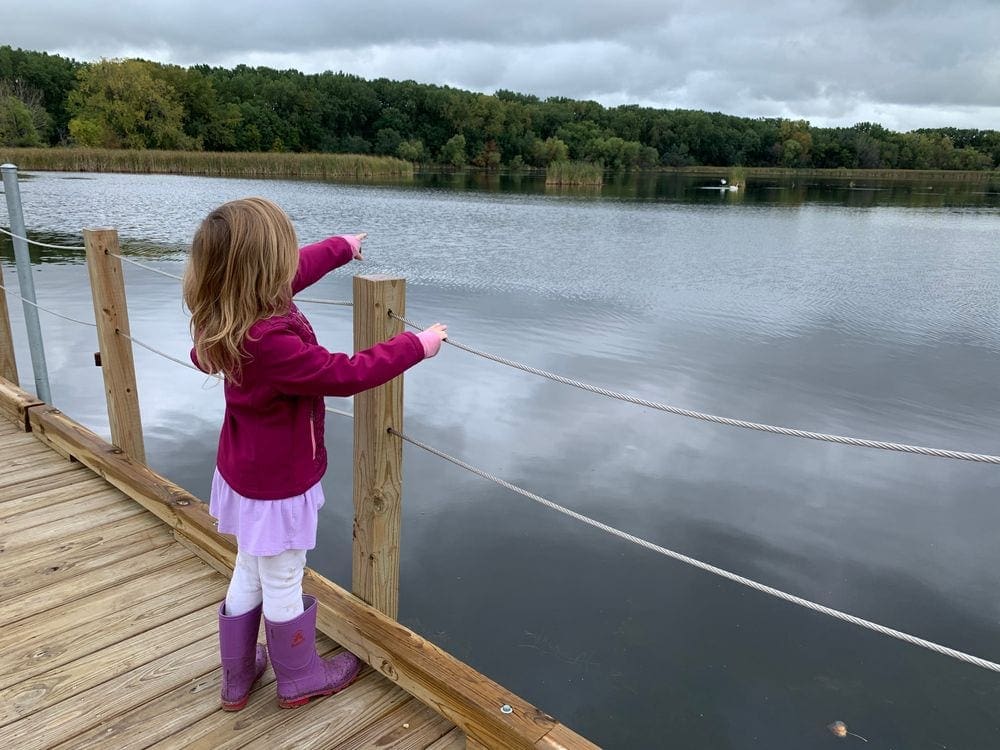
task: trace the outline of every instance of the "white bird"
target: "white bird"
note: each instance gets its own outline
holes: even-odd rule
[[[727,184],[727,180],[723,178],[720,181],[722,185],[726,185]]]

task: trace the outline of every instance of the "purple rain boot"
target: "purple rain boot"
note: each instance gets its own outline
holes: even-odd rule
[[[311,698],[330,695],[341,691],[355,681],[361,673],[362,665],[357,656],[345,651],[329,659],[323,659],[316,653],[315,642],[317,607],[316,600],[313,596],[303,596],[304,613],[286,622],[272,622],[265,617],[265,630],[271,662],[276,678],[278,703],[280,708],[296,708],[308,703]]]
[[[239,711],[245,707],[254,684],[264,671],[267,665],[267,653],[265,647],[257,643],[257,638],[262,609],[261,605],[241,615],[229,616],[225,614],[225,601],[219,606],[219,638],[222,668],[221,704],[224,711]]]

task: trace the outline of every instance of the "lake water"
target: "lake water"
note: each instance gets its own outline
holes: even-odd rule
[[[761,181],[737,193],[715,191],[709,178],[666,176],[617,181],[599,192],[547,191],[539,179],[423,176],[404,186],[47,173],[27,176],[21,187],[28,229],[39,240],[78,245],[81,226],[117,226],[126,252],[177,274],[199,218],[220,202],[255,193],[273,199],[291,214],[303,243],[341,232],[369,231],[365,263],[337,271],[308,292],[310,296],[349,298],[351,272],[392,273],[408,278],[408,314],[420,322],[444,321],[460,341],[575,378],[691,409],[803,429],[986,453],[1000,453],[1000,197],[997,185]],[[406,446],[400,620],[575,729],[610,748],[820,748],[859,740],[836,740],[825,727],[839,718],[876,748],[990,748],[1000,746],[1000,677],[828,618],[708,575],[596,531]],[[820,443],[696,422],[592,395],[447,349],[406,376],[406,430],[412,435],[560,503],[646,539],[807,598],[989,659],[1000,660],[1000,468]],[[206,498],[224,399],[198,374],[135,350],[148,457],[154,468]],[[107,427],[94,331],[42,314],[54,403],[103,434]],[[346,587],[350,585],[351,424],[329,414],[327,500],[311,565]],[[190,345],[177,282],[128,266],[126,272],[133,334],[183,358]],[[38,302],[79,318],[93,319],[85,266],[74,253],[35,253]],[[351,349],[350,310],[302,304],[326,346]],[[19,305],[11,304],[22,385],[33,384]],[[16,287],[10,242],[1,241],[4,277]]]

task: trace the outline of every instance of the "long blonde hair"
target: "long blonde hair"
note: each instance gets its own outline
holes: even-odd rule
[[[291,284],[297,269],[298,253],[295,231],[288,217],[277,205],[263,198],[251,197],[226,203],[212,211],[203,221],[195,234],[183,284],[184,301],[191,312],[190,327],[198,358],[203,368],[238,383],[245,354],[244,343],[249,330],[258,320],[287,312],[291,302]]]

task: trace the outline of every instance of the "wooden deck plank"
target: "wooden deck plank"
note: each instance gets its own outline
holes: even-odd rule
[[[94,477],[94,473],[84,466],[78,463],[68,462],[69,470],[55,475],[44,475],[31,480],[16,483],[0,488],[0,503],[19,498],[29,495],[50,490]]]
[[[20,484],[26,482],[63,473],[77,470],[80,466],[61,457],[53,458],[46,457],[41,460],[24,465],[14,466],[0,474],[0,489]]]
[[[427,747],[426,750],[465,750],[466,746],[466,738],[459,728],[454,728],[438,740]]]
[[[105,484],[104,488],[100,487],[69,502],[51,505],[0,519],[0,538],[10,538],[30,528],[51,524],[57,526],[61,529],[66,527],[65,519],[75,517],[84,512],[93,511],[117,504],[133,509],[136,505],[118,490]]]
[[[349,738],[335,745],[328,744],[321,736],[312,740],[307,736],[301,738],[302,742],[286,745],[290,747],[320,750],[367,750],[371,748],[382,750],[425,750],[453,728],[452,724],[425,705],[411,697],[406,702]]]
[[[15,748],[48,748],[136,706],[155,699],[167,692],[212,669],[216,661],[218,645],[216,637],[206,637],[123,674],[110,683],[96,686],[5,727],[4,734]]]
[[[162,734],[152,727],[143,727],[142,733],[155,733],[154,744],[145,743],[152,750],[187,750],[191,748],[214,748],[212,737],[226,737],[239,729],[245,721],[254,721],[253,716],[266,716],[276,713],[289,718],[293,711],[278,709],[276,702],[273,670],[269,666],[253,690],[246,708],[236,714],[219,710],[218,692],[220,687],[221,668],[191,683],[178,694],[165,697],[163,703],[169,703],[167,712],[154,711],[151,707],[137,709],[134,715],[120,717],[120,723],[141,726],[144,719],[152,720],[155,715],[159,721],[180,727],[167,734]],[[326,638],[317,636],[317,652],[325,658],[339,652],[339,646]],[[192,709],[202,715],[191,722],[183,719]],[[205,692],[210,688],[213,692],[211,696]],[[205,703],[211,710],[207,712]],[[320,705],[314,702],[311,707]]]
[[[35,526],[19,532],[9,534],[0,532],[0,550],[7,552],[34,548],[47,541],[62,538],[67,535],[93,528],[99,525],[115,522],[144,513],[143,509],[136,504],[123,502],[106,508],[99,508],[91,511],[85,510],[58,524]]]
[[[110,680],[141,665],[196,641],[217,634],[217,603],[213,603],[137,635],[109,645],[105,648],[46,672],[36,677],[0,691],[0,727]]]
[[[143,545],[154,540],[163,540],[168,543],[170,535],[158,520],[148,515],[140,515],[102,525],[95,528],[64,537],[57,537],[34,546],[8,552],[0,542],[0,591],[4,598],[16,595],[44,583],[40,578],[59,580],[75,573],[73,569],[83,569],[92,564],[91,558],[102,555],[109,545],[119,546],[132,544]]]
[[[166,545],[120,561],[110,563],[102,567],[93,569],[86,574],[46,586],[42,586],[4,602],[0,610],[0,627],[48,610],[55,606],[77,600],[153,571],[170,567],[192,558],[191,552],[179,545]]]
[[[0,519],[33,511],[68,501],[72,501],[109,486],[97,476],[91,478],[81,478],[77,481],[55,488],[47,488],[40,491],[0,502]]]
[[[4,664],[3,674],[0,674],[0,689],[14,685],[136,634],[141,633],[186,613],[220,601],[225,597],[226,583],[213,571],[207,570],[210,575],[198,576],[195,580],[187,579],[175,586],[159,588],[156,596],[142,596],[139,601],[120,602],[118,608],[99,611],[99,617],[91,620],[85,627],[57,625],[58,633],[45,632],[32,635],[0,652],[0,663]]]
[[[47,446],[30,433],[16,432],[17,433],[0,435],[0,459],[6,459],[11,458],[20,453],[25,455],[34,454],[44,452],[38,448],[47,449]]]
[[[255,747],[268,749],[307,747],[301,743],[306,737],[324,737],[324,747],[335,747],[363,727],[412,698],[393,684],[376,673],[368,669],[358,681],[340,693],[309,704],[308,709],[288,710],[278,708],[275,701],[262,702],[241,712],[239,722],[231,722],[223,731],[205,737],[190,747],[204,750],[226,750]]]

